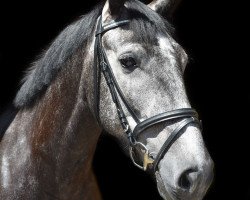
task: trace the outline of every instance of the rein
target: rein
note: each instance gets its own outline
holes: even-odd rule
[[[149,165],[152,167],[154,172],[158,171],[158,166],[160,161],[164,156],[170,148],[173,143],[184,133],[183,129],[192,124],[201,127],[201,123],[198,119],[198,114],[194,109],[190,108],[186,108],[178,109],[162,113],[154,116],[142,121],[139,118],[130,106],[120,88],[118,84],[114,75],[106,54],[102,45],[102,38],[103,34],[112,29],[128,24],[130,20],[126,20],[115,22],[102,26],[102,17],[100,16],[97,23],[96,37],[95,41],[94,52],[94,96],[95,114],[97,121],[101,125],[99,113],[100,85],[100,76],[102,71],[112,97],[113,102],[116,106],[117,114],[124,132],[126,134],[129,141],[130,147],[129,154],[130,152],[130,157],[135,166],[145,171],[146,171]],[[166,140],[158,153],[153,159],[149,151],[145,145],[137,140],[138,136],[143,133],[144,130],[154,125],[158,124],[162,122],[169,122],[173,120],[182,120],[177,127],[171,133],[167,140]],[[132,132],[124,111],[121,105],[120,99],[137,124]],[[139,165],[134,158],[134,152],[135,148],[140,148],[144,154],[143,159],[143,164]]]

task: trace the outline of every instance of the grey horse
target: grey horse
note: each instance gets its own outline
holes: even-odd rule
[[[188,56],[183,49],[172,37],[172,27],[161,15],[167,16],[172,14],[178,2],[165,0],[156,0],[147,5],[137,1],[109,0],[98,6],[80,19],[67,27],[55,40],[34,65],[28,70],[21,87],[14,100],[14,104],[18,111],[13,120],[5,132],[0,144],[0,199],[8,200],[27,199],[74,199],[97,200],[102,199],[92,167],[92,161],[99,136],[104,130],[114,137],[124,147],[124,151],[129,155],[131,144],[120,123],[113,97],[104,75],[100,73],[99,82],[98,114],[100,120],[98,124],[95,108],[96,104],[94,83],[95,47],[97,24],[98,19],[103,26],[126,20],[126,24],[113,28],[102,34],[102,45],[114,76],[132,110],[138,117],[138,121],[143,121],[159,114],[181,109],[191,109],[186,93],[183,80],[183,74],[188,60]],[[173,143],[159,161],[156,171],[150,172],[155,178],[159,192],[163,199],[168,200],[173,199],[198,200],[203,198],[212,181],[213,175],[213,162],[204,144],[199,126],[190,124],[182,129],[182,133]],[[132,157],[135,163],[142,161],[145,165],[145,155],[150,168],[142,168],[149,171],[154,158],[160,152],[161,148],[183,120],[178,118],[171,121],[163,121],[147,128],[138,136],[137,141],[143,148],[135,150]],[[124,111],[124,119],[132,132],[138,125],[122,100],[121,107]]]

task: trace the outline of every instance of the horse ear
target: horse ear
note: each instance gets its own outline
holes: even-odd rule
[[[125,8],[124,7],[124,2],[127,0],[107,0],[104,6],[102,14],[103,22],[103,23],[107,23],[112,20],[116,19],[121,12],[121,9]]]
[[[154,0],[149,4],[148,5],[151,9],[155,11],[159,14],[165,16],[172,17],[174,13],[174,12],[178,6],[180,4],[181,0]]]

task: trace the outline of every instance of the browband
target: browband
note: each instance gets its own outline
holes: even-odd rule
[[[100,28],[100,29],[96,31],[96,36],[100,34],[104,34],[106,32],[110,30],[118,27],[121,26],[128,24],[130,21],[128,20],[123,20],[121,21],[116,22],[116,21],[110,23],[103,26],[98,27]],[[101,16],[100,19],[98,20],[101,20]]]

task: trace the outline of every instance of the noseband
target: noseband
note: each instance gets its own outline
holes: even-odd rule
[[[155,173],[158,169],[158,165],[160,161],[164,156],[167,152],[173,143],[184,133],[183,129],[191,124],[201,127],[197,112],[191,108],[186,108],[178,109],[162,113],[142,121],[139,119],[134,111],[130,106],[122,92],[117,82],[110,65],[106,54],[102,45],[102,35],[106,32],[112,29],[128,24],[129,20],[114,22],[108,25],[102,26],[102,19],[103,18],[99,17],[97,24],[96,36],[94,50],[94,93],[95,115],[99,124],[100,124],[99,109],[99,104],[100,75],[102,71],[112,97],[113,102],[116,106],[118,116],[122,127],[124,132],[129,140],[130,146],[130,156],[134,164],[141,169],[146,171],[149,164],[153,167]],[[146,146],[140,142],[137,141],[138,136],[143,133],[144,130],[154,125],[158,124],[162,122],[170,122],[174,120],[181,120],[177,127],[174,129],[159,151],[155,158],[152,158]],[[120,100],[122,101],[126,108],[133,118],[137,124],[132,132],[128,122],[121,104]],[[134,156],[134,149],[139,147],[144,154],[143,162],[142,166],[136,163]]]

